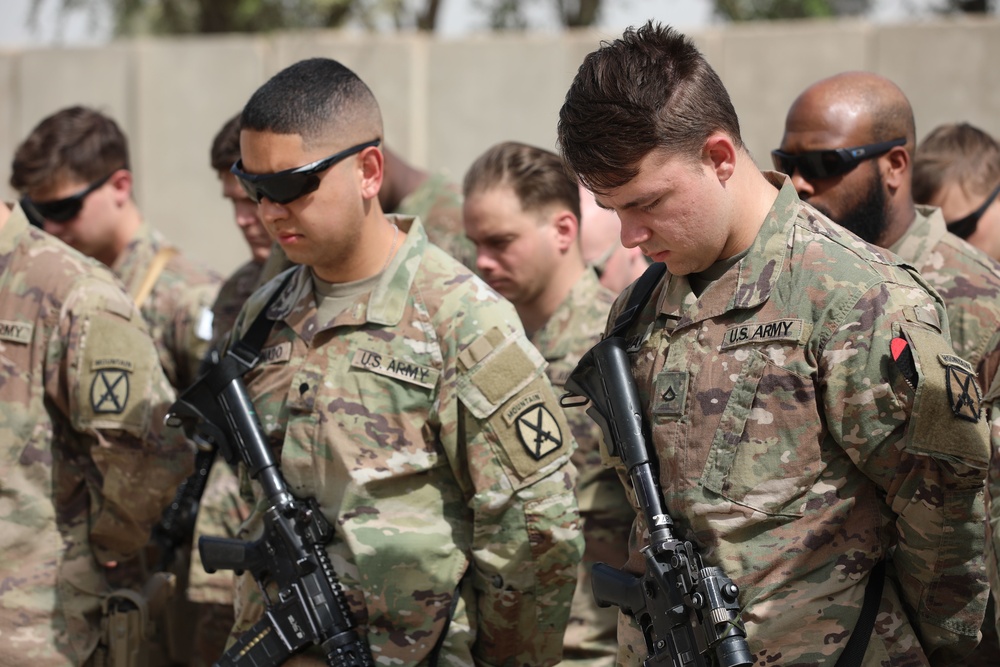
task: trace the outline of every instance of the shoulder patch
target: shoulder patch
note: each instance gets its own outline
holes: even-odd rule
[[[563,436],[559,425],[552,413],[542,404],[538,404],[525,410],[517,417],[516,422],[518,435],[528,454],[538,462],[561,447],[563,443]]]
[[[130,371],[117,368],[103,368],[95,372],[91,385],[90,392],[91,408],[95,414],[122,414],[128,405],[130,389],[129,380]]]
[[[982,399],[976,377],[969,363],[962,359],[953,355],[940,354],[938,359],[945,368],[945,381],[950,406],[954,416],[977,424],[980,420]]]
[[[23,321],[14,321],[0,320],[0,340],[22,344],[30,344],[33,334],[34,323]]]

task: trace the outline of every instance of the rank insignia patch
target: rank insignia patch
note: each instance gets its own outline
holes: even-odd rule
[[[128,371],[117,369],[103,369],[97,371],[93,380],[90,393],[92,408],[95,414],[121,414],[125,410],[129,396],[129,375]]]
[[[963,360],[949,355],[940,355],[939,358],[945,367],[947,392],[951,410],[956,417],[975,423],[979,423],[981,412],[980,406],[981,398],[979,387],[974,374]],[[956,361],[952,363],[948,363],[952,360]]]
[[[563,438],[558,422],[551,413],[544,405],[539,404],[524,411],[516,420],[516,428],[519,436],[526,450],[535,460],[539,460],[561,447]]]

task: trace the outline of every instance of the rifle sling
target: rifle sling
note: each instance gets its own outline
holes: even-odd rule
[[[884,559],[878,562],[872,570],[866,588],[862,610],[849,639],[835,666],[836,667],[855,667],[861,665],[873,630],[884,587],[886,563]],[[620,313],[607,337],[621,336],[631,327],[645,306],[666,271],[666,266],[662,263],[653,263],[636,282],[624,309]]]
[[[653,291],[660,281],[666,271],[665,263],[652,263],[635,283],[625,307],[616,319],[611,331],[607,336],[609,338],[623,335],[632,325],[647,303]]]

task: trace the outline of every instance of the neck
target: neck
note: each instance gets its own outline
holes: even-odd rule
[[[732,199],[733,206],[732,213],[734,217],[730,235],[723,252],[718,259],[728,259],[748,249],[754,242],[778,195],[778,189],[766,179],[746,152],[741,150],[738,155],[738,166],[730,180],[734,195]]]
[[[10,216],[10,210],[5,202],[0,199],[0,230],[2,230],[6,224]]]
[[[142,224],[142,217],[137,207],[133,201],[129,200],[121,209],[118,222],[115,226],[113,239],[103,251],[94,255],[94,258],[110,267],[114,266],[125,249],[134,238]]]
[[[578,251],[563,258],[558,267],[551,277],[545,289],[532,300],[516,304],[515,307],[526,333],[531,336],[544,327],[561,304],[566,300],[575,284],[581,279],[587,268]]]
[[[883,248],[890,248],[900,240],[908,231],[916,219],[916,209],[911,197],[901,197],[899,202],[894,201],[890,203],[890,209],[887,213],[890,221],[877,245]]]
[[[329,265],[316,265],[311,268],[319,278],[327,282],[337,284],[357,281],[376,275],[386,268],[402,245],[406,234],[401,230],[383,214],[380,207],[374,204],[364,218],[358,235],[353,241],[358,251],[351,253],[346,259],[340,256],[338,263]]]

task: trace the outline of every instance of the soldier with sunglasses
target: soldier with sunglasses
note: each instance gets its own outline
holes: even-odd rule
[[[869,72],[847,72],[819,81],[800,94],[788,112],[780,149],[771,153],[777,169],[789,175],[801,198],[868,242],[893,251],[917,269],[943,297],[948,313],[952,344],[956,352],[975,367],[981,390],[988,390],[1000,359],[1000,264],[949,231],[940,209],[915,205],[912,194],[913,154],[916,141],[913,111],[904,93],[891,80]]]
[[[527,339],[512,306],[444,251],[429,243],[420,219],[384,214],[378,199],[384,168],[382,114],[369,88],[350,70],[334,60],[315,58],[286,67],[255,92],[241,114],[241,159],[232,170],[259,209],[264,226],[296,266],[273,279],[252,296],[236,321],[232,344],[263,314],[270,328],[257,365],[245,376],[250,397],[292,492],[317,500],[335,533],[327,548],[356,619],[379,665],[552,665],[558,662],[582,549],[571,456],[576,445],[545,372],[545,361]],[[236,582],[236,634],[246,630],[262,616],[260,591],[246,573]],[[245,537],[257,538],[262,525],[259,511],[244,525]],[[326,664],[322,655],[306,654],[287,664]]]
[[[918,146],[914,158],[913,193],[915,202],[940,207],[951,232],[963,238],[996,260],[1000,260],[1000,154],[1000,143],[983,130],[964,122],[942,125],[932,130]]]
[[[33,223],[81,252],[104,263],[120,278],[142,313],[156,342],[164,370],[175,389],[184,389],[192,383],[211,339],[211,306],[221,281],[220,276],[186,258],[144,220],[132,196],[133,180],[126,137],[113,119],[95,110],[78,106],[60,110],[41,121],[15,150],[10,185],[22,195],[21,204]]]

